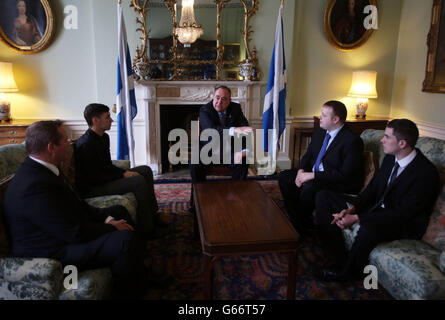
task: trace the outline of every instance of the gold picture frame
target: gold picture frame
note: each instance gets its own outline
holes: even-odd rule
[[[329,0],[324,13],[324,30],[328,40],[336,49],[346,51],[356,49],[363,45],[370,37],[374,30],[372,29],[365,29],[364,22],[367,15],[363,12],[365,7],[369,5],[377,6],[376,0]]]
[[[443,0],[434,0],[433,5],[432,12],[431,25],[427,40],[428,50],[425,72],[425,79],[424,79],[422,91],[436,93],[445,93],[445,14],[445,9]]]
[[[47,48],[54,35],[55,25],[54,16],[48,0],[2,0],[0,3],[0,40],[15,51],[25,54],[34,54]]]

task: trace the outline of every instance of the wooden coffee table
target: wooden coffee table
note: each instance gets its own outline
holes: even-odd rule
[[[299,236],[284,214],[270,198],[256,181],[225,181],[223,182],[206,182],[194,184],[194,200],[203,254],[206,256],[205,274],[206,288],[205,295],[207,299],[213,299],[213,267],[216,260],[223,256],[276,252],[287,253],[289,258],[288,271],[288,284],[287,299],[295,299],[296,279],[296,254]]]

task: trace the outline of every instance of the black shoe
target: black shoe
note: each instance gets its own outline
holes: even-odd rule
[[[342,282],[347,281],[349,280],[347,275],[343,272],[334,269],[324,268],[318,268],[313,270],[313,274],[317,279],[328,282]]]

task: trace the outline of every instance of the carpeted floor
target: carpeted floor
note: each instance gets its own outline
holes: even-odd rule
[[[148,253],[147,264],[152,263],[159,273],[170,275],[174,280],[167,288],[152,288],[146,293],[145,299],[173,299],[190,300],[203,299],[204,284],[203,277],[203,259],[199,240],[193,239],[193,216],[188,212],[190,193],[190,183],[155,183],[155,189],[159,204],[165,215],[172,216],[172,232],[161,238],[148,241],[147,246]],[[214,298],[223,300],[230,299],[255,299],[280,300],[286,298],[287,284],[287,256],[280,254],[256,254],[258,255],[227,257],[221,259],[215,263]],[[380,286],[378,290],[365,290],[361,281],[342,283],[327,283],[319,281],[312,276],[309,271],[312,266],[324,264],[324,256],[319,246],[318,239],[315,237],[304,242],[298,253],[297,260],[296,300],[319,299],[362,300],[391,299],[390,295]],[[283,203],[276,180],[272,180],[258,181],[271,198],[283,209]]]

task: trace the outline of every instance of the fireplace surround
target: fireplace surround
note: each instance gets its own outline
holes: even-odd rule
[[[162,161],[161,132],[161,110],[173,105],[187,107],[205,104],[212,100],[214,88],[220,85],[228,86],[232,91],[232,101],[239,103],[251,126],[257,128],[262,128],[262,106],[266,82],[250,81],[153,81],[140,80],[135,83],[136,96],[138,107],[138,115],[135,122],[140,124],[135,131],[135,156],[137,165],[148,164],[155,174],[165,172],[168,168]],[[289,148],[289,124],[288,124],[281,140],[278,161],[280,167],[290,167]]]

